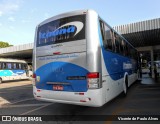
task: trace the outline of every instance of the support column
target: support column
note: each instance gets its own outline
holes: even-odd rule
[[[150,50],[151,54],[151,64],[152,74],[152,78],[156,77],[155,76],[154,71],[154,56],[153,47],[151,47],[151,52]]]

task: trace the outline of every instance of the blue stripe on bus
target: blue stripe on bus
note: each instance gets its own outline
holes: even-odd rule
[[[124,78],[124,73],[127,72],[128,72],[129,76],[130,75],[135,72],[136,64],[133,64],[134,63],[131,59],[120,55],[109,51],[106,51],[103,45],[103,41],[100,28],[100,24],[98,22],[98,31],[100,43],[101,47],[104,60],[105,66],[110,76],[113,80],[117,80],[122,78],[123,76]],[[125,69],[123,68],[123,64],[124,62],[128,64],[132,64],[132,67],[131,69]]]
[[[88,72],[89,71],[84,68],[74,64],[66,62],[62,62],[58,61],[60,62],[53,62],[46,64],[42,66],[36,70],[36,74],[37,78],[38,76],[40,77],[40,81],[36,83],[36,87],[39,89],[53,90],[53,85],[47,84],[47,82],[57,82],[69,83],[69,85],[63,85],[64,91],[77,92],[86,92],[88,88],[87,87],[87,83],[86,79],[78,80],[68,80],[67,77],[74,76],[86,76],[86,75]]]
[[[21,75],[25,73],[25,70],[0,70],[0,76],[14,76]]]

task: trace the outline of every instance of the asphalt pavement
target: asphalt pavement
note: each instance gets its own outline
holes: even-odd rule
[[[52,118],[52,120],[59,118],[58,119],[58,124],[64,116],[65,119],[67,116],[67,122],[66,120],[65,123],[75,123],[77,119],[79,124],[82,121],[88,121],[85,123],[101,123],[105,124],[128,123],[129,122],[128,121],[109,121],[107,120],[111,120],[112,116],[109,115],[117,115],[116,118],[119,119],[118,117],[124,116],[135,117],[137,118],[138,116],[143,117],[149,117],[149,116],[156,119],[155,115],[156,116],[159,115],[160,117],[160,82],[159,80],[155,81],[156,80],[146,77],[141,80],[136,82],[129,88],[127,96],[125,97],[121,94],[117,97],[103,106],[98,108],[94,107],[90,107],[73,105],[56,103],[44,102],[35,100],[33,96],[32,85],[31,83],[20,86],[4,88],[4,87],[0,89],[0,101],[7,101],[0,105],[0,115],[11,115],[26,116],[33,115],[40,116],[49,115],[48,118]],[[150,121],[136,121],[137,124],[138,123],[156,123],[160,123],[160,119],[159,121],[152,120],[152,122]],[[131,121],[130,120],[129,123],[136,123],[132,121]],[[64,122],[63,120],[62,123],[64,123]],[[9,81],[8,84],[10,83]]]

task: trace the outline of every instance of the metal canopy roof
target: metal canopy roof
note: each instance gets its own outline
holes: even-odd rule
[[[138,47],[141,49],[141,47],[152,46],[156,47],[157,52],[156,50],[155,52],[159,54],[160,54],[160,22],[160,18],[156,19],[150,20],[138,22],[124,25],[113,27],[116,31],[123,35],[127,40],[133,44],[133,46]],[[29,44],[20,45],[18,46],[14,46],[6,48],[1,48],[0,51],[0,58],[7,57],[13,58],[30,59],[32,58],[32,55],[33,43],[29,43]],[[157,46],[158,44],[159,46]]]
[[[156,19],[155,19],[144,21],[128,24],[114,27],[113,28],[123,36],[135,47],[153,46],[160,45],[160,18]]]
[[[20,45],[16,46],[13,46],[5,48],[1,48],[0,51],[0,58],[11,58],[26,59],[31,59],[32,57],[33,43],[29,43],[27,44]]]

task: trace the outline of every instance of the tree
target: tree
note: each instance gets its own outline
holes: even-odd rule
[[[0,41],[0,48],[3,48],[12,46],[14,45],[11,45],[7,42]]]

